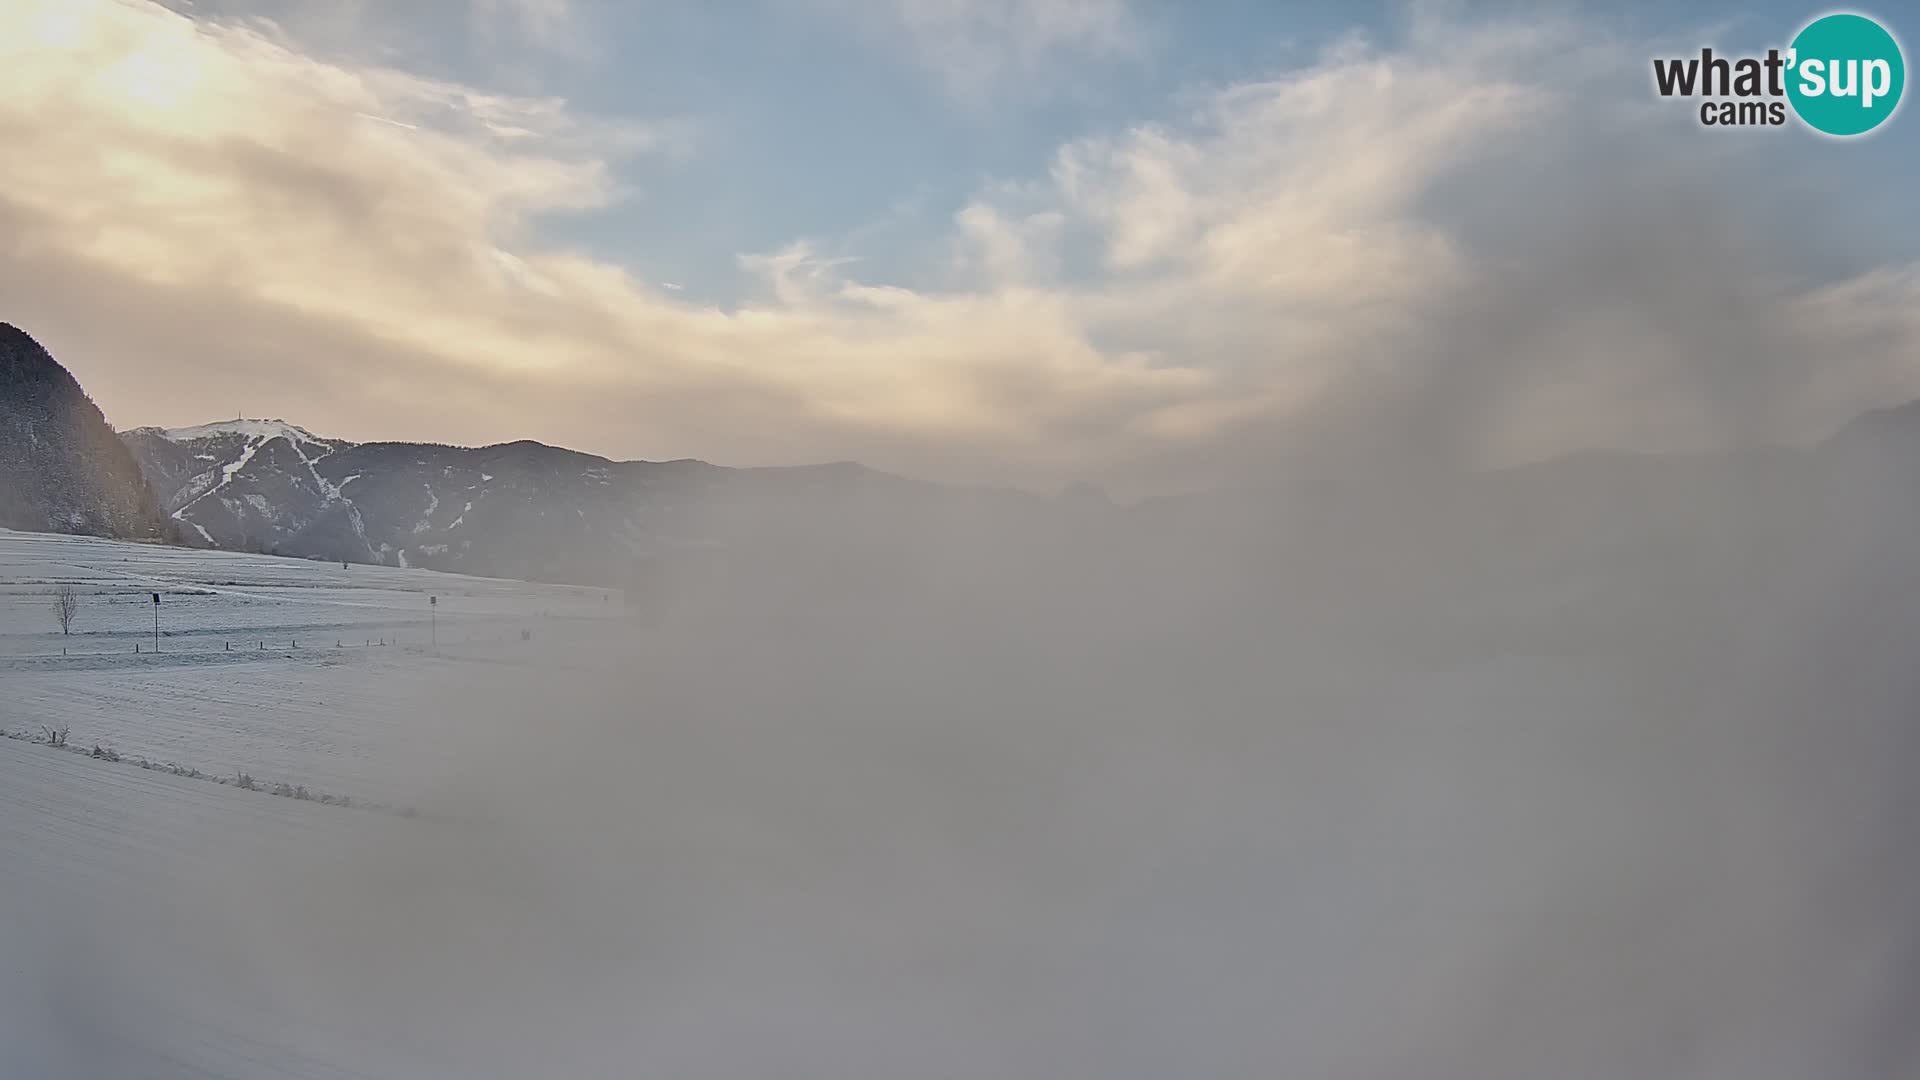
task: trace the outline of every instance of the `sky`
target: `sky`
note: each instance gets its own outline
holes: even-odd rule
[[[425,2],[10,0],[0,5],[0,132],[9,166],[0,197],[0,317],[30,331],[79,377],[116,426],[183,426],[236,415],[283,418],[330,437],[481,444],[529,438],[611,456],[762,465],[850,459],[932,480],[1049,490],[1082,478],[1131,495],[1220,484],[1334,414],[1361,430],[1397,422],[1352,394],[1385,371],[1474,388],[1445,449],[1479,465],[1601,446],[1664,450],[1817,437],[1860,409],[1919,396],[1916,217],[1902,183],[1920,162],[1907,110],[1871,137],[1841,143],[1798,128],[1713,133],[1650,89],[1650,57],[1781,44],[1816,11],[1792,5],[1273,4],[1241,0],[796,0],[707,4],[581,0],[429,0]],[[1648,387],[1696,375],[1704,355],[1719,374],[1765,379],[1765,430],[1719,431],[1704,390],[1688,408]]]

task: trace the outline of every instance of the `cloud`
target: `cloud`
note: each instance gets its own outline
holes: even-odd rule
[[[1763,195],[1801,190],[1774,157],[1778,187],[1751,184],[1759,140],[1708,144],[1629,105],[1600,109],[1581,95],[1634,51],[1562,23],[1416,24],[1393,49],[1347,39],[1300,69],[1217,90],[1186,119],[1075,139],[1031,175],[986,186],[927,252],[917,287],[871,278],[842,244],[801,242],[739,260],[765,291],[733,307],[708,306],[615,263],[543,240],[544,218],[593,213],[632,199],[649,163],[680,146],[674,127],[591,118],[558,99],[503,94],[385,67],[315,59],[254,24],[200,20],[117,0],[39,0],[0,14],[0,130],[11,166],[0,200],[0,282],[16,320],[75,368],[117,424],[193,422],[239,410],[286,416],[338,437],[485,442],[527,436],[614,455],[767,463],[850,458],[939,479],[1047,488],[1083,476],[1128,493],[1210,483],[1303,443],[1479,463],[1590,445],[1663,445],[1816,430],[1848,409],[1912,391],[1912,271],[1887,267],[1849,284],[1795,279],[1796,243],[1769,233]],[[1098,40],[1096,6],[1076,15],[996,8],[989,25],[1052,25],[1043,41]],[[1766,403],[1764,429],[1717,425],[1702,411],[1730,393]],[[1655,411],[1640,406],[1654,386],[1692,388]],[[1728,253],[1705,274],[1699,252]],[[1632,190],[1593,179],[1632,174]]]
[[[1121,60],[1140,57],[1146,48],[1149,36],[1129,0],[887,0],[879,4],[836,4],[839,13],[886,40],[903,41],[915,57],[942,81],[947,90],[962,100],[975,101],[1007,91],[1010,83],[1027,89],[1058,88],[1055,67],[1076,62]]]
[[[473,30],[485,41],[506,40],[573,57],[583,57],[591,52],[590,41],[581,16],[572,0],[469,0]]]

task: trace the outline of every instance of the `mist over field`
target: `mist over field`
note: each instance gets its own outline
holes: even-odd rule
[[[697,539],[592,581],[572,548],[543,553],[557,586],[379,566],[150,545],[0,531],[0,1077],[919,1079],[1870,1080],[1920,1075],[1920,664],[1920,444],[1910,266],[1878,258],[1883,222],[1817,159],[1659,124],[1610,82],[1646,50],[1578,18],[1460,26],[1420,6],[1398,50],[1339,44],[1288,76],[1206,95],[1204,131],[1153,123],[1060,146],[1042,180],[998,186],[950,217],[972,286],[870,287],[806,246],[738,262],[768,275],[775,301],[705,308],[607,271],[582,252],[515,263],[519,204],[596,205],[607,177],[460,141],[399,108],[327,173],[297,171],[331,114],[290,109],[283,158],[214,154],[236,176],[283,166],[330,193],[339,231],[295,229],[262,197],[215,267],[161,265],[183,210],[104,257],[66,239],[91,222],[47,207],[76,145],[51,133],[0,213],[1,281],[19,290],[129,403],[162,367],[253,390],[284,377],[333,416],[393,419],[423,385],[458,384],[431,433],[477,430],[507,401],[552,429],[737,456],[870,454],[912,476],[1027,489],[829,484],[778,500],[693,486],[646,510]],[[904,42],[954,39],[938,81],[970,103],[1068,53],[1126,57],[1138,25],[1040,19],[1020,3],[989,24],[900,15]],[[190,37],[212,72],[283,95],[324,64],[235,22]],[[235,334],[291,373],[232,375],[199,316],[233,303]],[[73,314],[98,290],[155,336],[136,373],[122,324]],[[527,101],[502,99],[480,118],[591,140]],[[236,270],[291,235],[310,245],[258,291]],[[1076,228],[1094,232],[1103,285],[1062,281]],[[368,77],[365,109],[459,94]],[[435,201],[457,164],[499,182],[487,199]],[[81,590],[81,637],[56,633],[47,606],[62,586]],[[1009,23],[1032,48],[990,65],[976,37]],[[399,220],[428,223],[367,265],[357,244]],[[332,508],[355,477],[331,477],[277,435]],[[416,122],[451,141],[416,159],[394,133]],[[1119,491],[1036,495],[1084,472]],[[158,592],[165,650],[136,652]],[[461,370],[436,351],[451,336],[487,360]],[[553,288],[495,293],[503,267]],[[512,533],[513,558],[551,533]],[[75,131],[111,111],[79,102]],[[483,237],[486,275],[460,260]]]

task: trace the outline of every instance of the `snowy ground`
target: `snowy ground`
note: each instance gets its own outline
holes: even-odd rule
[[[1287,660],[1282,650],[1085,653],[995,612],[984,625],[952,627],[956,610],[870,604],[844,619],[753,595],[743,614],[695,603],[633,617],[595,591],[18,534],[0,534],[0,729],[70,728],[68,751],[0,738],[0,1077],[314,1080],[689,1077],[1714,1077],[1912,1077],[1912,815],[1911,632],[1905,618],[1849,645],[1844,666],[1791,650],[1705,672],[1617,657],[1503,656],[1420,666],[1392,654]],[[354,800],[345,808],[212,782],[241,773]],[[53,626],[51,599],[64,582],[87,593],[71,638]],[[162,590],[162,651],[132,651]],[[440,643],[423,642],[425,597],[441,596]],[[137,765],[171,761],[201,779]]]
[[[203,951],[220,938],[239,948],[251,934],[247,926],[231,924],[217,933],[226,893],[246,895],[249,865],[258,873],[272,867],[271,852],[299,849],[319,860],[377,820],[382,829],[426,824],[277,798],[0,740],[0,853],[6,866],[0,901],[8,932],[0,937],[0,965],[13,974],[0,993],[0,1037],[7,1075],[26,1077],[137,1076],[168,1080],[218,1077],[307,1078],[352,1076],[367,1050],[307,1019],[299,1022],[280,1002],[233,985],[224,961]]]
[[[160,593],[160,651],[214,651],[266,643],[268,647],[362,644],[368,639],[427,645],[436,617],[442,644],[477,638],[500,638],[541,622],[568,624],[623,615],[620,596],[606,590],[526,583],[374,566],[340,564],[0,530],[0,658],[38,657],[151,650],[154,635],[152,593]],[[53,596],[62,586],[74,589],[81,597],[70,635],[62,635],[53,614]]]
[[[436,937],[439,920],[474,897],[434,895],[441,879],[408,876],[439,858],[458,859],[473,826],[438,816],[434,800],[497,741],[523,739],[528,724],[560,725],[528,708],[474,710],[472,701],[509,698],[531,670],[594,660],[628,623],[620,596],[597,590],[0,531],[0,732],[0,852],[0,1075],[25,1077],[306,1078],[536,1075],[537,1063],[500,1058],[497,1044],[463,1061],[465,1040],[446,1037],[466,1017],[537,1016],[540,1005],[489,979],[449,992],[441,965],[464,950]],[[383,965],[417,947],[432,955],[434,968],[413,970],[444,1003],[448,1025],[430,1036],[399,1022],[409,969]],[[53,600],[63,586],[80,594],[71,634],[60,633]],[[319,971],[328,955],[377,974],[371,983]],[[151,592],[162,593],[160,650],[154,651]],[[70,753],[46,747],[42,728],[65,729]],[[316,801],[274,796],[280,783],[305,787]],[[513,897],[513,874],[504,874],[483,895]],[[505,945],[484,945],[476,954],[493,972]],[[358,805],[322,805],[321,794]],[[455,693],[466,707],[438,707]]]
[[[17,734],[64,726],[70,750],[110,749],[119,762],[0,738],[0,927],[0,1076],[256,1078],[911,1076],[1019,1038],[1048,1041],[1027,1019],[1067,1014],[1103,986],[1157,987],[1163,963],[1137,947],[1195,906],[1165,890],[1217,881],[1222,862],[1266,868],[1226,883],[1308,913],[1351,910],[1344,891],[1378,892],[1375,866],[1403,866],[1463,827],[1451,786],[1423,780],[1434,764],[1532,745],[1519,725],[1475,732],[1460,725],[1485,711],[1484,679],[1431,688],[1382,739],[1397,750],[1368,759],[1314,724],[1237,726],[1192,708],[1167,712],[1070,668],[1032,667],[1014,651],[930,655],[892,632],[792,634],[767,604],[754,632],[637,625],[616,598],[588,590],[24,534],[0,534],[0,727]],[[1256,905],[1224,900],[1181,934],[1200,963],[1273,999],[1287,971],[1246,947],[1267,931]],[[262,788],[282,783],[419,814],[323,805],[213,782],[245,772]],[[1486,855],[1437,863],[1445,886],[1468,891],[1503,868]],[[1554,687],[1497,673],[1506,717],[1538,708]],[[1281,875],[1277,851],[1331,852],[1348,875]],[[85,593],[72,636],[58,633],[51,599],[67,583]],[[1376,793],[1430,790],[1444,814],[1412,815]],[[1114,1030],[1103,1015],[1068,1037],[1094,1048]],[[1210,1040],[1159,1048],[1158,1076]],[[1313,935],[1378,938],[1367,918]],[[974,1062],[947,1075],[1041,1075]],[[162,591],[160,652],[149,641],[152,590]],[[201,771],[202,780],[136,766],[135,757]],[[437,647],[422,617],[427,596],[440,596]],[[1354,842],[1382,848],[1380,859],[1346,857]],[[1334,784],[1366,759],[1369,782]],[[1330,823],[1283,836],[1273,822]]]
[[[431,686],[513,679],[517,665],[564,647],[582,653],[626,621],[622,599],[608,591],[465,577],[431,572],[170,548],[85,538],[0,531],[0,731],[34,734],[44,727],[69,728],[68,740],[232,778],[244,772],[262,784],[288,783],[359,800],[399,801],[410,796],[400,781],[420,781],[449,741],[477,738],[471,718],[455,719],[432,707]],[[71,634],[60,633],[53,600],[63,586],[79,593]],[[159,651],[154,651],[152,594],[161,593]]]

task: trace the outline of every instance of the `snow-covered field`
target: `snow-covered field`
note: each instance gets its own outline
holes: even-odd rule
[[[0,727],[25,738],[0,738],[0,1079],[504,1080],[527,1077],[1426,1076],[1611,1076],[1911,1077],[1912,876],[1910,659],[1904,618],[1870,667],[1796,664],[1648,667],[1639,656],[1521,654],[1419,664],[1393,654],[1300,659],[1099,651],[1022,630],[1016,595],[981,626],[952,626],[965,612],[906,602],[797,610],[785,594],[627,614],[619,598],[587,590],[19,534],[0,534]],[[51,601],[64,584],[84,592],[71,637],[58,633]],[[336,806],[235,785],[243,771],[258,788],[300,784]],[[161,652],[140,639],[162,590]],[[30,741],[43,726],[69,729],[66,751]],[[440,596],[437,646],[421,614],[428,596]]]
[[[266,643],[268,647],[362,644],[369,638],[414,644],[427,644],[436,617],[442,644],[505,635],[541,621],[564,624],[623,615],[620,595],[605,590],[515,582],[357,564],[350,567],[332,563],[0,530],[0,658],[127,652],[152,649],[154,591],[160,593],[160,647],[162,651],[211,651]],[[81,596],[70,635],[62,635],[53,613],[53,596],[63,585]]]
[[[394,802],[411,797],[399,782],[425,777],[449,740],[477,739],[473,718],[457,718],[433,708],[431,686],[512,679],[519,664],[561,648],[582,655],[626,622],[622,597],[600,590],[483,579],[421,571],[160,547],[87,538],[0,531],[0,730],[31,735],[45,727],[69,729],[69,745],[92,746],[231,778],[244,773],[265,786],[285,782],[332,795]],[[70,635],[60,632],[54,597],[65,586],[78,594]],[[161,594],[159,651],[155,653],[152,592]]]
[[[334,1078],[367,1075],[360,1067],[372,1060],[401,1061],[391,1049],[377,1054],[320,1021],[233,979],[230,957],[208,953],[209,944],[223,941],[237,953],[251,950],[254,928],[229,918],[235,899],[258,893],[286,868],[274,853],[298,850],[318,864],[374,827],[404,829],[428,824],[274,797],[0,740],[0,911],[7,929],[0,937],[0,1047],[0,1073],[21,1077],[150,1077],[158,1080]]]
[[[488,981],[450,990],[437,966],[471,945],[491,971],[503,944],[439,941],[436,928],[463,905],[514,894],[511,874],[474,893],[437,897],[409,873],[437,858],[460,859],[464,825],[435,815],[434,792],[516,728],[552,720],[524,709],[473,710],[474,699],[509,698],[530,669],[591,662],[628,624],[621,596],[594,590],[0,530],[0,731],[0,858],[0,1077],[308,1078],[535,1075],[535,1062],[463,1059],[462,1041],[393,1022],[408,971],[379,966],[417,946],[435,957],[428,978],[456,1027],[462,1016],[534,1015],[540,1006]],[[349,956],[397,985],[356,986],[322,971],[326,956]],[[70,635],[60,632],[54,599],[64,586],[79,594]],[[162,593],[160,650],[153,651],[153,591]],[[70,752],[47,747],[42,729],[64,730]],[[280,783],[305,788],[312,800],[274,796]],[[437,706],[455,692],[468,707]]]

